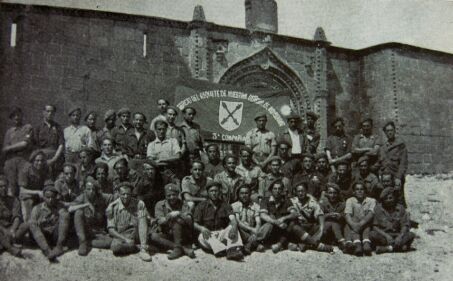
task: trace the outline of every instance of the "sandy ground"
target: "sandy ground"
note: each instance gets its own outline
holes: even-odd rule
[[[154,255],[151,263],[142,262],[136,255],[120,258],[114,257],[109,251],[95,249],[85,258],[79,257],[76,251],[72,251],[59,258],[60,264],[50,264],[38,250],[24,250],[31,257],[25,260],[15,258],[6,253],[0,256],[0,280],[150,280],[310,280],[453,280],[453,176],[424,177],[409,176],[407,180],[407,197],[409,201],[409,210],[413,219],[420,223],[419,228],[412,230],[418,235],[414,243],[415,251],[408,253],[374,255],[370,257],[355,257],[343,254],[336,249],[335,253],[331,254],[308,251],[304,253],[284,251],[276,255],[269,251],[265,253],[255,253],[246,258],[244,262],[233,262],[223,259],[218,259],[199,250],[196,251],[197,259],[193,260],[185,257],[175,261],[168,261],[165,254]]]

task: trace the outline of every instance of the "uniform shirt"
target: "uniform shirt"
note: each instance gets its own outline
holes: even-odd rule
[[[203,149],[203,138],[202,140],[200,125],[196,123],[192,122],[192,126],[190,125],[184,120],[180,125],[179,127],[183,130],[185,135],[187,146],[188,151],[191,153],[196,153]]]
[[[317,152],[317,148],[319,144],[320,140],[320,136],[319,131],[318,133],[316,129],[311,129],[307,127],[305,130],[306,135],[308,143],[308,151],[313,154],[314,154]]]
[[[128,229],[137,227],[139,219],[149,217],[147,210],[143,201],[134,198],[130,198],[130,201],[127,207],[123,204],[120,198],[119,198],[114,201],[110,203],[106,210],[107,220],[107,228],[112,228],[121,233]]]
[[[351,141],[350,137],[344,134],[340,136],[334,135],[330,135],[327,139],[325,150],[330,152],[332,158],[335,159],[335,158],[343,156],[351,152]]]
[[[298,218],[299,222],[304,224],[309,223],[317,223],[317,220],[319,216],[324,215],[324,213],[315,198],[309,194],[307,194],[308,199],[304,202],[301,202],[298,197],[294,197],[290,199],[294,208],[299,215]]]
[[[367,196],[374,198],[378,200],[383,189],[382,185],[380,183],[378,178],[375,174],[371,173],[370,173],[364,177],[361,175],[359,171],[357,171],[357,172],[353,174],[352,179],[353,182],[364,182],[367,194]]]
[[[181,147],[176,138],[166,138],[162,141],[157,138],[152,142],[150,143],[149,144],[147,148],[147,157],[149,157],[155,160],[165,159],[166,158],[175,156],[177,153],[181,153]]]
[[[182,179],[181,184],[181,195],[183,199],[186,192],[192,196],[197,197],[207,198],[208,194],[206,188],[207,183],[213,179],[209,178],[203,178],[201,182],[199,183],[198,183],[194,180],[192,176],[187,176]]]
[[[76,180],[70,184],[65,181],[65,180],[61,178],[56,180],[55,184],[55,188],[58,190],[59,194],[59,199],[64,202],[70,202],[76,199],[79,195],[81,192],[79,185]]]
[[[291,153],[294,154],[301,154],[303,149],[301,145],[300,138],[301,137],[298,131],[294,132],[293,130],[288,129],[289,137],[290,135],[292,145],[291,149]]]
[[[280,169],[281,173],[286,177],[290,179],[297,173],[297,171],[301,169],[300,160],[295,158],[286,160],[284,160]]]
[[[61,202],[58,202],[56,206],[52,208],[48,207],[46,203],[43,202],[33,207],[30,218],[30,223],[36,224],[45,233],[53,233],[55,229],[58,225],[59,218],[62,213],[67,213],[67,210]]]
[[[218,206],[214,206],[216,205],[210,200],[200,202],[196,207],[193,216],[194,222],[207,228],[208,230],[213,231],[221,230],[225,228],[229,225],[230,221],[229,216],[233,215],[233,211],[230,205],[225,202],[221,201]]]
[[[88,203],[92,204],[94,208],[94,213],[91,208],[84,208],[82,209],[84,216],[85,224],[90,226],[91,229],[104,230],[106,225],[106,214],[105,210],[113,200],[113,195],[109,194],[101,193],[97,193],[94,198],[93,201],[89,201],[85,194],[81,193],[72,203],[74,205],[78,205]]]
[[[215,165],[209,161],[205,163],[205,176],[213,178],[215,177],[215,175],[225,170],[224,169],[224,168],[221,160],[220,159],[216,165]]]
[[[154,203],[164,198],[164,189],[162,185],[157,179],[152,181],[147,178],[148,177],[142,176],[140,176],[138,181],[133,191],[133,194],[137,196],[142,200],[143,200],[148,207],[148,204],[151,199]]]
[[[242,163],[236,167],[236,172],[244,179],[244,183],[250,185],[252,193],[257,193],[259,188],[259,178],[260,178],[265,175],[259,166],[252,165],[250,168],[246,168]]]
[[[147,147],[149,143],[156,139],[154,132],[144,129],[140,134],[139,138],[137,137],[135,128],[129,128],[126,132],[124,138],[124,151],[130,158],[134,158],[138,154],[141,158],[145,158],[147,154]]]
[[[43,169],[39,170],[35,169],[32,164],[27,162],[19,171],[18,178],[18,185],[27,189],[34,190],[42,190],[44,186],[45,181],[51,178],[51,174],[50,170],[46,165]],[[35,197],[34,195],[26,194],[21,194],[19,198],[23,200]]]
[[[260,208],[260,213],[264,213],[268,214],[271,218],[278,219],[287,215],[290,214],[291,210],[295,210],[290,199],[284,197],[278,202],[275,200],[273,196],[269,196],[271,197],[265,198],[261,201]]]
[[[155,218],[157,219],[160,226],[163,231],[169,230],[169,227],[171,227],[171,221],[169,221],[165,220],[165,218],[170,212],[175,211],[180,211],[180,213],[184,216],[192,216],[190,208],[187,204],[188,203],[181,201],[183,200],[178,200],[177,204],[173,207],[168,203],[169,202],[165,199],[156,203],[155,208]]]
[[[8,146],[19,143],[19,142],[26,141],[27,143],[31,143],[33,139],[33,129],[31,125],[30,124],[26,124],[19,127],[12,127],[7,130],[5,134],[3,145],[3,147]],[[25,149],[20,151],[8,152],[6,156],[7,159],[17,156],[25,156],[25,154],[30,150],[27,148]]]
[[[351,215],[351,217],[353,221],[358,222],[365,217],[368,212],[374,213],[374,211],[376,204],[376,200],[372,198],[368,197],[364,197],[366,198],[361,202],[358,201],[356,197],[352,197],[346,200],[346,201],[344,213],[347,214]]]
[[[166,132],[166,139],[168,139],[175,138],[178,142],[181,147],[182,147],[183,143],[187,142],[186,141],[186,139],[184,131],[178,126],[174,125],[172,127],[169,123],[169,125]]]
[[[382,171],[388,171],[392,173],[395,177],[401,179],[405,175],[408,166],[407,151],[406,145],[400,139],[396,139],[391,145],[387,140],[385,143],[380,149],[379,159]]]
[[[114,164],[119,160],[123,158],[125,158],[126,157],[122,155],[118,155],[114,154],[110,156],[108,156],[103,153],[102,153],[100,157],[98,157],[95,161],[96,164],[101,163],[106,163],[109,169],[108,172],[108,177],[109,179],[113,179],[115,176]]]
[[[34,142],[37,147],[42,149],[46,148],[57,149],[60,145],[64,145],[64,137],[63,130],[59,124],[52,121],[48,123],[47,122],[43,122],[38,126],[34,129]]]
[[[70,125],[64,129],[65,148],[66,152],[79,152],[83,148],[89,146],[93,142],[91,134],[91,130],[85,125],[77,125],[79,126]]]
[[[133,126],[130,124],[125,125],[121,124],[112,129],[112,137],[114,141],[116,151],[122,151],[124,143],[125,135],[127,130]]]
[[[276,180],[280,179],[281,180],[282,180],[284,186],[287,193],[291,191],[290,180],[287,178],[282,174],[276,175],[271,174],[273,173],[268,173],[263,175],[263,176],[259,178],[259,186],[258,193],[260,197],[269,197],[271,196],[271,192],[269,190],[270,184]]]
[[[251,227],[255,227],[256,225],[256,218],[259,217],[260,213],[260,207],[256,202],[250,201],[248,205],[244,205],[241,201],[237,201],[232,204],[231,205],[232,209],[238,220],[246,224]]]
[[[246,133],[245,139],[245,145],[251,148],[256,154],[261,155],[269,155],[273,147],[277,146],[276,137],[274,133],[266,129],[263,132],[255,128]]]
[[[229,175],[226,171],[222,171],[222,172],[218,174],[214,177],[214,181],[219,182],[222,184],[221,192],[223,201],[230,203],[236,200],[237,200],[236,195],[236,191],[239,186],[243,181],[242,177],[238,174],[236,173],[232,176]]]
[[[101,146],[100,139],[98,139],[98,134],[100,130],[97,128],[89,128],[90,132],[90,142],[88,145],[93,151],[100,152],[101,150]]]
[[[9,196],[5,196],[7,197],[0,198],[0,226],[5,227],[5,228],[10,227],[16,218],[21,218],[21,208],[19,200],[15,197]]]
[[[345,207],[345,202],[343,201],[339,201],[335,203],[331,203],[327,198],[322,198],[324,199],[320,200],[320,206],[324,213],[326,215],[330,213],[337,213],[343,216]],[[326,221],[332,220],[331,218],[327,218],[326,216]]]
[[[364,136],[363,134],[359,134],[354,137],[352,144],[352,151],[355,156],[355,157],[359,157],[363,155],[365,155],[365,153],[355,153],[354,151],[358,148],[370,148],[374,149],[375,146],[381,146],[381,139],[376,135],[371,135],[368,137]],[[372,165],[377,161],[377,155],[368,155],[370,159],[369,160],[369,164]]]
[[[409,214],[407,213],[402,205],[398,204],[392,212],[387,211],[380,203],[375,206],[374,212],[374,216],[373,225],[378,227],[387,233],[392,234],[399,234],[404,226],[405,227],[410,228],[410,223]]]

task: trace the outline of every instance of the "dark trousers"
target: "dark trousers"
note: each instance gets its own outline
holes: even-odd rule
[[[355,242],[357,241],[370,240],[369,235],[370,231],[370,227],[368,225],[359,232],[355,232],[347,223],[344,230],[346,240],[349,241]]]
[[[393,247],[395,251],[402,250],[400,249],[404,246],[410,247],[410,246],[415,238],[415,234],[409,231],[403,234],[400,245],[395,245],[394,241],[390,243],[387,241],[386,237],[379,233],[379,232],[372,230],[369,235],[371,240],[374,245],[379,246],[391,246]],[[393,233],[389,235],[391,235],[394,240],[398,235],[399,237],[399,233]]]
[[[333,221],[326,221],[324,227],[324,235],[328,237],[328,236],[333,234],[333,238],[334,237],[336,242],[343,240],[344,240],[344,238],[342,230],[343,227],[342,226],[339,222]]]
[[[192,239],[193,230],[191,224],[179,218],[172,222],[171,222],[170,226],[162,229],[151,234],[151,240],[157,244],[157,245],[166,249],[172,249],[176,247],[182,247],[186,243],[191,243]]]
[[[10,233],[11,227],[4,227],[0,226],[0,252],[4,250],[5,250],[11,253],[12,247],[13,249],[13,244],[14,242]],[[21,241],[24,236],[28,231],[29,229],[29,225],[25,223],[22,223],[15,232],[15,241]]]
[[[138,227],[133,227],[135,228],[129,228],[122,232],[120,232],[120,234],[133,241],[132,243],[128,243],[122,240],[117,238],[113,238],[110,248],[112,251],[114,255],[125,255],[135,253],[138,251],[136,244],[139,240],[139,234]]]
[[[18,196],[19,194],[18,181],[18,177],[19,171],[22,167],[27,161],[21,156],[15,156],[5,160],[4,165],[4,174],[7,179],[8,183],[8,193],[13,196]]]
[[[304,227],[293,221],[288,224],[287,228],[282,229],[277,226],[270,223],[265,223],[261,228],[257,236],[257,239],[263,241],[267,241],[271,243],[279,242],[284,246],[286,246],[288,242],[291,238],[295,238],[300,242],[305,233],[308,233],[314,229]]]
[[[110,248],[112,242],[112,238],[104,231],[95,231],[95,229],[101,228],[89,222],[91,221],[85,217],[83,209],[80,209],[75,212],[74,217],[74,225],[77,236],[79,241],[79,245],[85,242],[95,248],[108,249]]]
[[[69,213],[61,210],[59,213],[59,219],[57,224],[52,227],[41,227],[37,222],[31,221],[28,224],[33,237],[36,242],[42,251],[47,251],[50,249],[49,244],[55,244],[61,247],[66,240],[68,234],[70,218]]]

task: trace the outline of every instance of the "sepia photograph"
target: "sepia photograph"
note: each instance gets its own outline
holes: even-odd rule
[[[453,281],[453,1],[447,0],[0,0],[0,281],[235,280],[339,280]]]

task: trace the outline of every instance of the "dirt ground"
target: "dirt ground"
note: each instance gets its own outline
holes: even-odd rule
[[[234,262],[216,258],[199,250],[195,251],[198,259],[192,260],[186,257],[170,262],[164,254],[155,255],[151,263],[142,262],[136,255],[121,258],[115,257],[107,250],[92,250],[88,257],[79,257],[76,251],[72,251],[59,258],[59,264],[50,264],[38,250],[24,250],[30,257],[24,260],[13,257],[6,253],[0,256],[0,280],[111,280],[255,280],[401,280],[453,280],[453,177],[445,175],[434,177],[408,176],[406,192],[412,219],[420,223],[419,228],[412,230],[418,235],[413,245],[417,250],[407,253],[375,255],[371,257],[355,257],[343,254],[337,249],[331,254],[308,251],[304,253],[284,251],[275,255],[270,251],[263,253],[254,253],[246,258],[244,262]]]

